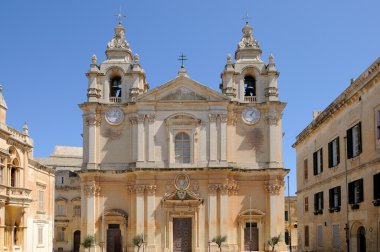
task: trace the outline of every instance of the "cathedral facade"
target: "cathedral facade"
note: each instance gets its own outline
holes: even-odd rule
[[[223,251],[270,251],[267,241],[272,237],[281,235],[282,239],[276,249],[283,252],[286,248],[284,242],[284,177],[289,171],[283,167],[282,154],[282,112],[286,104],[278,99],[277,81],[279,74],[275,67],[274,58],[270,56],[268,64],[261,60],[261,49],[253,34],[253,29],[247,22],[242,30],[243,34],[234,56],[235,60],[229,55],[221,76],[220,93],[191,79],[183,65],[175,78],[155,88],[150,90],[137,54],[133,55],[125,36],[125,29],[120,23],[115,27],[113,39],[107,44],[106,60],[98,64],[96,56],[92,57],[91,69],[87,72],[88,82],[87,101],[79,105],[83,112],[83,165],[79,172],[81,192],[81,240],[90,235],[95,237],[94,251],[137,251],[132,238],[142,236],[144,251],[215,251],[219,248],[211,239],[219,236],[226,236],[226,241],[222,243]]]

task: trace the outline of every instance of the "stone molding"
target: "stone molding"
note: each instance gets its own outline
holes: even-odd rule
[[[277,126],[278,124],[279,119],[281,118],[281,114],[278,113],[275,109],[271,108],[272,109],[269,109],[265,115],[265,120],[268,125]]]

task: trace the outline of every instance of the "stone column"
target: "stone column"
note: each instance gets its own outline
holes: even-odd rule
[[[155,160],[154,153],[155,155],[155,146],[154,137],[155,139],[154,132],[155,115],[151,114],[147,116],[148,120],[148,161],[150,162],[154,162]]]
[[[137,162],[143,162],[144,160],[144,144],[145,140],[144,138],[145,134],[144,129],[144,125],[145,115],[138,115],[137,120],[137,143],[136,141],[137,147]]]
[[[135,185],[136,197],[136,235],[143,234],[145,239],[144,227],[145,221],[144,217],[145,213],[144,195],[145,189],[145,185]]]
[[[147,243],[147,249],[150,251],[154,251],[156,250],[155,237],[155,193],[157,186],[155,185],[148,185],[146,186],[147,192],[147,239],[146,237]]]
[[[268,240],[272,237],[277,236],[283,233],[285,229],[284,214],[284,199],[283,188],[284,182],[282,179],[281,181],[276,179],[277,180],[271,180],[265,185],[265,189],[268,194],[269,200],[268,199],[269,205],[269,233],[270,237],[268,237],[264,240]],[[286,245],[283,240],[279,243],[278,250],[281,251],[286,251]]]
[[[220,227],[219,234],[223,236],[228,234],[228,222],[230,215],[229,217],[228,210],[228,185],[223,185],[220,191],[220,221],[219,219]],[[231,237],[227,236],[227,239],[231,239]]]
[[[220,161],[223,162],[227,161],[227,115],[225,114],[221,114],[220,117]]]
[[[87,169],[97,169],[97,157],[98,153],[97,142],[98,127],[100,126],[101,121],[100,117],[95,110],[96,109],[91,109],[89,113],[86,116],[86,123],[88,127],[88,158]]]
[[[209,138],[210,156],[209,160],[215,162],[217,159],[217,149],[218,151],[217,142],[218,142],[217,139],[218,138],[217,131],[217,127],[216,122],[217,118],[217,114],[209,114],[209,127],[210,131]]]
[[[218,185],[212,184],[208,186],[209,193],[208,216],[207,214],[208,221],[209,241],[211,241],[217,234],[217,193]]]

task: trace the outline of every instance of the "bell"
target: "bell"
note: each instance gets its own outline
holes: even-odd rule
[[[114,88],[118,89],[119,88],[119,84],[117,80],[114,80],[112,83],[112,88]]]

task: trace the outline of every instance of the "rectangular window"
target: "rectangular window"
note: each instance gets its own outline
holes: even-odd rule
[[[81,216],[81,206],[79,205],[74,205],[73,210],[74,216]]]
[[[323,210],[323,192],[319,192],[315,194],[314,195],[314,210],[316,214],[321,214]]]
[[[285,211],[285,221],[288,221],[289,219],[288,213],[289,215],[288,211]]]
[[[38,191],[39,196],[38,200],[39,198],[38,203],[38,210],[40,211],[44,211],[44,191],[40,191],[42,190]]]
[[[322,148],[317,151],[313,153],[313,159],[314,175],[321,174],[319,173],[323,172],[323,159]]]
[[[340,211],[341,201],[341,187],[339,186],[337,187],[335,187],[329,190],[329,207],[330,211]]]
[[[374,196],[374,200],[380,200],[380,173],[378,173],[374,175],[373,180]]]
[[[307,180],[308,178],[308,159],[305,159],[304,162],[304,180]]]
[[[57,179],[58,186],[59,185],[63,185],[64,183],[64,176],[59,176]]]
[[[376,113],[376,118],[377,116],[376,121],[376,125],[377,135],[377,139],[380,139],[380,110],[377,110]]]
[[[360,179],[349,183],[349,204],[357,204],[363,201],[364,200],[363,185],[363,179]]]
[[[63,241],[65,240],[64,227],[58,227],[57,230],[57,240],[59,241]]]
[[[308,197],[305,197],[304,200],[304,212],[308,212],[309,206]]]
[[[43,228],[44,227],[40,226],[38,228],[38,244],[43,244]]]
[[[57,205],[57,215],[60,216],[65,216],[65,206],[63,205]]]
[[[336,138],[328,144],[328,154],[329,168],[334,167],[338,165],[340,161],[339,148],[339,137]]]
[[[323,247],[323,229],[322,225],[318,225],[317,228],[317,241],[318,247]]]
[[[305,238],[304,242],[304,246],[307,247],[309,246],[309,226],[305,226],[304,229],[304,240]]]
[[[347,131],[347,158],[349,159],[358,156],[362,151],[362,145],[361,128],[361,124],[360,122],[348,130]]]
[[[333,224],[332,227],[332,237],[333,235],[332,242],[332,247],[335,248],[340,248],[340,239],[339,224]]]

